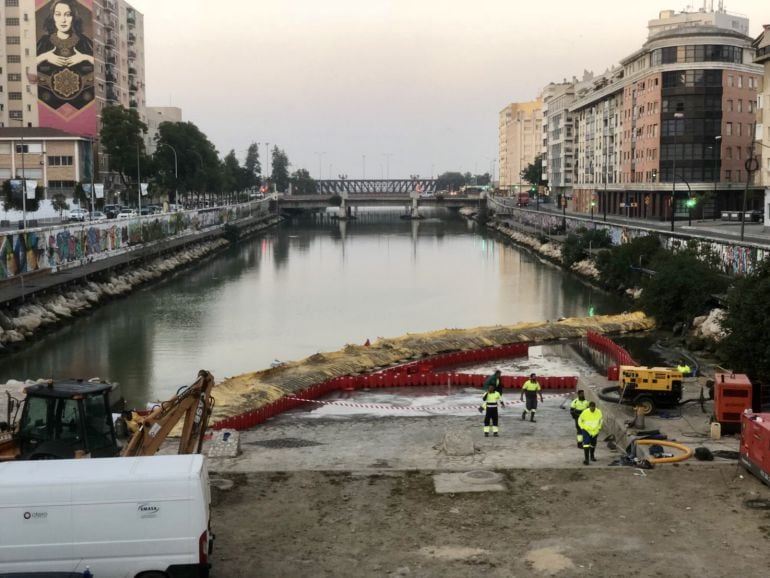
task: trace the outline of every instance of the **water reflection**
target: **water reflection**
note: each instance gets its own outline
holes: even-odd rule
[[[131,402],[142,402],[149,398],[166,398],[180,386],[193,381],[199,368],[210,369],[218,379],[267,367],[275,359],[294,359],[374,338],[453,327],[469,327],[587,315],[590,305],[599,313],[619,312],[621,304],[529,254],[503,244],[450,211],[439,211],[418,222],[401,220],[397,211],[359,212],[358,218],[344,223],[325,215],[293,220],[230,249],[185,272],[112,303],[12,355],[0,359],[0,380],[45,377],[99,377],[120,382]]]

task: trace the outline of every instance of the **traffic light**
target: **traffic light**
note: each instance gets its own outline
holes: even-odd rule
[[[696,199],[692,197],[691,197],[686,200],[686,207],[689,208],[694,208],[696,205]]]
[[[537,187],[536,185],[532,185],[530,188],[530,193],[537,193]]]

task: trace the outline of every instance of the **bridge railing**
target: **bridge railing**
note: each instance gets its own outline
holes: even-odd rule
[[[437,181],[433,179],[341,179],[339,180],[316,180],[316,189],[319,194],[340,194],[409,194],[413,192],[433,194],[437,190]]]

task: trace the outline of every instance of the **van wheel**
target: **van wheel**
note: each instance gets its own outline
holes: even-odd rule
[[[134,578],[168,578],[167,574],[163,572],[155,571],[148,572],[144,572],[139,574]]]

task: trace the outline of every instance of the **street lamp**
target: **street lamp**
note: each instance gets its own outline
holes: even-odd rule
[[[673,124],[674,131],[673,148],[673,163],[672,186],[671,209],[671,230],[673,233],[675,226],[675,216],[676,194],[676,167],[677,145],[678,124],[677,120],[685,118],[683,112],[675,112],[673,116],[675,120]],[[684,127],[684,122],[682,126]]]
[[[176,149],[171,145],[167,143],[162,142],[158,142],[158,145],[167,147],[171,149],[174,155],[175,177],[175,204],[177,204],[177,209],[179,206],[178,181],[178,158]]]
[[[717,184],[721,175],[718,166],[718,160],[721,155],[721,135],[714,136],[715,143],[713,147],[713,158],[714,162],[713,179],[714,188],[713,213],[713,219],[716,219],[717,209],[718,205],[717,200]]]
[[[27,227],[26,206],[26,180],[25,157],[24,149],[25,151],[24,131],[23,118],[20,121],[20,135],[21,145],[20,145],[22,168],[22,198],[23,220],[23,228],[25,231]],[[16,147],[15,142],[14,144],[14,150]]]

